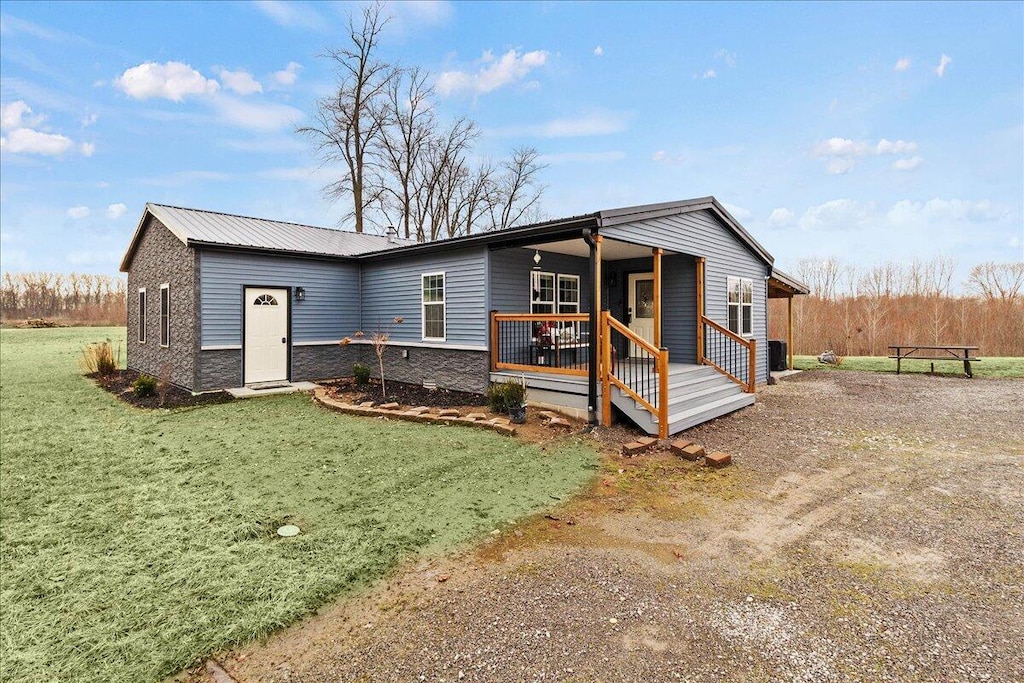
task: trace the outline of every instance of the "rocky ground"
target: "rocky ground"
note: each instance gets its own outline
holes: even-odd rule
[[[757,405],[687,432],[684,437],[734,455],[734,466],[714,471],[658,451],[629,459],[611,453],[625,435],[621,428],[588,436],[609,453],[592,490],[550,512],[502,532],[457,557],[417,559],[386,582],[336,603],[265,642],[217,657],[227,676],[243,681],[1024,681],[1024,382],[836,372],[803,373],[759,392]]]

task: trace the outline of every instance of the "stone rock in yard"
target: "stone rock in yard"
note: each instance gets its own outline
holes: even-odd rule
[[[359,407],[366,408],[370,408],[374,406],[374,402],[372,401],[365,401],[361,403],[360,402]]]
[[[444,409],[439,412],[439,416],[444,417],[459,417],[460,413],[457,409]]]
[[[669,446],[672,453],[676,455],[681,455],[681,451],[687,446],[691,445],[692,442],[684,439],[678,439],[670,442]]]
[[[622,448],[622,454],[630,457],[639,454],[648,450],[657,443],[657,440],[649,437],[643,437],[636,441],[625,444]]]
[[[558,427],[572,429],[572,424],[567,420],[562,418],[556,417],[550,419],[547,423],[547,427]]]
[[[399,409],[400,405],[395,402],[388,402],[390,403],[383,404],[377,407],[383,410],[395,410]]]
[[[467,418],[477,420],[484,420],[487,418],[487,414],[475,412],[474,413],[470,413],[466,415]]]
[[[681,457],[692,462],[697,460],[705,456],[705,449],[698,444],[692,443],[685,447],[677,454]]]
[[[713,452],[705,456],[705,464],[710,467],[717,468],[722,468],[728,466],[731,462],[731,455],[721,452]]]

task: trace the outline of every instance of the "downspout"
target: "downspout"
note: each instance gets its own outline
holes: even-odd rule
[[[592,300],[590,308],[590,318],[589,322],[590,336],[588,370],[588,421],[591,426],[596,426],[598,422],[597,412],[598,406],[597,390],[598,374],[598,349],[600,310],[601,304],[599,283],[596,282],[597,274],[597,243],[593,238],[592,228],[583,228],[582,236],[590,250],[589,268],[592,291],[592,299],[596,297],[596,301]]]

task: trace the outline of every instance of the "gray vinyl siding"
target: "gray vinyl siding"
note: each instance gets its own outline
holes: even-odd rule
[[[253,254],[216,250],[202,250],[200,254],[201,310],[201,345],[205,346],[242,345],[242,295],[244,286],[290,287],[304,287],[305,301],[291,301],[292,342],[331,341],[335,342],[359,329],[359,265],[348,262]]]
[[[696,268],[694,258],[684,255],[672,255],[663,258],[663,295],[662,342],[664,347],[668,348],[670,361],[676,363],[696,363]]]
[[[421,278],[423,274],[445,272],[445,324],[446,340],[442,342],[426,342],[450,346],[469,345],[483,348],[487,345],[488,323],[486,288],[487,252],[485,246],[462,249],[391,260],[387,259],[364,262],[362,270],[362,329],[367,335],[375,330],[378,323],[386,327],[397,315],[405,321],[391,328],[391,339],[395,342],[422,342]]]
[[[705,315],[723,326],[727,326],[727,277],[732,276],[753,279],[753,335],[757,341],[758,351],[757,367],[758,379],[762,381],[767,377],[767,326],[766,315],[767,293],[765,277],[769,274],[769,265],[746,246],[708,211],[698,211],[690,213],[650,219],[603,228],[600,233],[605,237],[655,247],[662,247],[672,252],[705,257]]]
[[[534,250],[521,248],[509,248],[490,252],[489,265],[490,309],[506,313],[529,313],[531,309],[530,274],[534,266]],[[589,312],[592,288],[589,283],[589,259],[575,256],[541,251],[542,260],[540,266],[540,271],[564,275],[576,275],[580,277],[580,312]]]

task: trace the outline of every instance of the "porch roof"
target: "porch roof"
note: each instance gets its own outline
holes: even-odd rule
[[[809,286],[798,279],[778,269],[773,268],[772,272],[768,280],[768,298],[790,298],[796,295],[806,295],[810,293]]]

